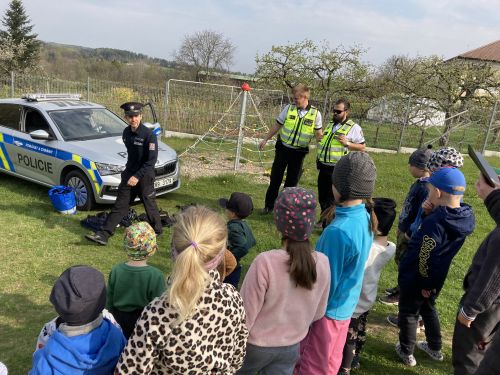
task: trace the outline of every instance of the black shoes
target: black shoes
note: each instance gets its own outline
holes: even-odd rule
[[[107,245],[107,242],[108,240],[106,236],[100,232],[95,232],[85,235],[85,238],[91,241],[103,246]]]

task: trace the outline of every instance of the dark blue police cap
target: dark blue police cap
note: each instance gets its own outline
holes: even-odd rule
[[[138,102],[126,102],[119,107],[125,111],[125,115],[131,116],[132,115],[138,115],[142,113],[143,104]]]

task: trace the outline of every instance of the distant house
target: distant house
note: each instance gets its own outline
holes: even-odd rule
[[[367,117],[370,120],[399,124],[403,124],[405,122],[408,99],[404,97],[396,98],[390,98],[384,97],[377,102],[375,106],[368,110]],[[444,112],[434,109],[434,103],[427,99],[415,99],[411,102],[411,106],[407,125],[412,125],[422,127],[439,126],[444,124],[445,116]]]
[[[500,40],[497,40],[488,44],[458,55],[448,60],[461,59],[469,60],[481,62],[487,62],[491,64],[496,69],[500,70]]]

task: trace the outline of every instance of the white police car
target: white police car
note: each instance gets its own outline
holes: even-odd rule
[[[0,171],[47,186],[53,186],[62,184],[74,187],[76,192],[78,209],[83,210],[91,209],[95,203],[113,203],[116,198],[121,173],[125,168],[127,153],[121,137],[124,129],[127,125],[122,119],[103,106],[79,100],[79,95],[65,94],[31,94],[19,99],[0,99]],[[156,194],[160,195],[180,188],[179,165],[176,152],[165,144],[158,141],[158,158],[155,168],[156,179],[155,186]]]

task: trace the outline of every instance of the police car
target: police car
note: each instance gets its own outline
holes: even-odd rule
[[[31,94],[18,99],[0,99],[0,171],[46,186],[65,185],[73,187],[76,193],[78,210],[89,210],[97,203],[113,203],[116,199],[121,172],[125,169],[127,153],[121,137],[124,129],[128,125],[119,117],[101,105],[81,101],[79,95],[65,94]],[[179,165],[176,152],[165,144],[158,141],[158,158],[155,168],[155,188],[157,196],[180,188]],[[154,121],[156,116],[151,105]],[[157,123],[156,130],[160,130]]]

